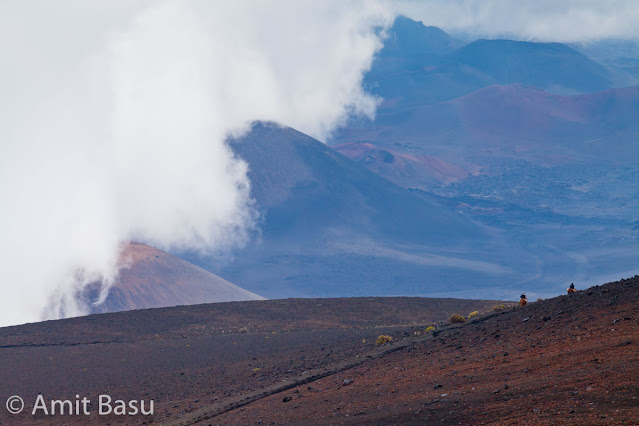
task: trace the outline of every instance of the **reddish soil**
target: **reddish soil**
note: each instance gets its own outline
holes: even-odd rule
[[[265,398],[207,420],[200,424],[445,424],[639,424],[639,277],[527,305],[484,317],[463,326],[443,330],[431,340],[415,338],[415,345],[334,375]]]
[[[494,302],[446,299],[398,298],[298,299],[225,303],[134,311],[0,328],[0,424],[166,423],[171,424],[535,424],[639,424],[639,277],[566,295],[492,313]],[[95,401],[100,393],[119,399],[154,399],[155,416],[97,416],[95,404],[91,406],[92,416],[31,416],[30,411],[39,392],[48,399],[73,399],[76,393]],[[465,323],[438,327],[434,333],[423,334],[425,325],[456,312],[466,314],[478,309],[482,314]],[[26,412],[11,416],[4,408],[5,399],[17,394],[25,398]],[[378,348],[373,341],[379,334],[390,334],[394,341]]]
[[[90,304],[90,313],[102,313],[193,304],[198,303],[211,303],[235,301],[260,300],[262,297],[239,287],[211,273],[166,252],[141,243],[132,242],[123,246],[119,259],[120,269],[119,275],[104,301],[98,305]],[[84,298],[90,303],[98,300],[101,285],[97,284],[85,290]]]
[[[135,423],[172,421],[198,409],[281,383],[286,379],[298,377],[306,371],[330,369],[353,360],[366,360],[362,356],[375,348],[374,339],[381,334],[389,334],[397,341],[409,341],[413,332],[454,312],[467,313],[476,310],[487,310],[497,302],[490,301],[412,298],[349,298],[345,299],[296,299],[221,303],[121,312],[0,328],[0,424]],[[95,403],[90,408],[93,415],[88,418],[81,416],[34,417],[30,414],[39,393],[48,399],[75,399],[75,395],[85,396]],[[98,417],[96,404],[99,393],[123,400],[142,399],[155,401],[155,415],[151,417]],[[5,400],[13,395],[19,395],[25,399],[25,411],[18,415],[10,415],[5,409]]]

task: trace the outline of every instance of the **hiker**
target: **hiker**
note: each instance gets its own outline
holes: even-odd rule
[[[577,292],[576,291],[574,283],[571,283],[570,287],[567,289],[567,293],[570,294],[575,293],[573,292]]]
[[[527,299],[525,293],[523,293],[520,297],[519,303],[521,307],[524,307],[527,303]]]

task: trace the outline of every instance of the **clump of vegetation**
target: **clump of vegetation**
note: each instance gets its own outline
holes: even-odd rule
[[[392,341],[392,337],[387,335],[381,335],[377,337],[376,345],[383,345]]]
[[[468,319],[470,319],[479,315],[479,312],[478,311],[474,311],[472,312],[468,315]]]
[[[541,298],[537,298],[537,302],[543,301],[545,299]]]
[[[248,333],[249,331],[247,327],[242,327],[238,330],[239,332],[240,333]]]
[[[465,321],[465,317],[459,314],[452,314],[449,318],[448,320],[449,324],[462,323],[466,322]]]
[[[499,311],[506,309],[506,306],[503,304],[499,305],[496,305],[491,308],[491,310],[496,312]]]
[[[432,326],[428,326],[424,331],[426,333],[430,333],[434,331],[435,329],[435,327],[431,325]]]

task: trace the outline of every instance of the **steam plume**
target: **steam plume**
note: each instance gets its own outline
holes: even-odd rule
[[[224,142],[228,134],[241,134],[252,120],[272,120],[289,125],[323,139],[350,114],[374,115],[376,100],[361,90],[361,79],[381,45],[379,28],[389,26],[393,17],[384,3],[339,1],[213,2],[48,2],[3,2],[0,6],[0,221],[0,290],[0,326],[84,313],[85,309],[74,295],[88,283],[99,280],[108,284],[116,277],[119,245],[133,238],[161,247],[222,250],[246,244],[254,224],[246,164],[236,158]]]

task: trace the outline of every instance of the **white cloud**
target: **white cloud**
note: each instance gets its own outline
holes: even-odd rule
[[[360,81],[380,43],[375,28],[393,21],[387,4],[375,2],[328,1],[162,2],[101,2],[65,1],[14,2],[0,4],[0,159],[0,257],[4,266],[0,270],[0,326],[84,312],[73,296],[76,290],[95,279],[113,279],[119,243],[135,237],[158,246],[216,250],[245,244],[254,222],[245,163],[237,160],[223,142],[228,132],[241,132],[252,119],[279,121],[324,139],[349,113],[373,115],[377,101],[362,91]]]
[[[425,25],[434,25],[451,32],[460,31],[487,37],[507,37],[525,40],[570,42],[580,42],[596,40],[604,38],[624,38],[639,39],[639,3],[635,0],[531,0],[527,1],[503,0],[404,0],[394,3],[396,10],[416,20],[422,20]]]

